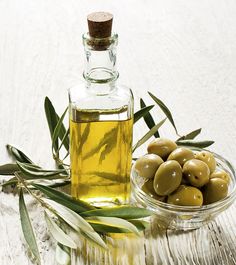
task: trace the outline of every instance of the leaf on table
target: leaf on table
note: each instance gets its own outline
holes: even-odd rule
[[[33,166],[26,163],[17,162],[17,164],[19,168],[24,174],[35,177],[43,177],[50,178],[48,177],[58,176],[55,178],[63,178],[67,177],[67,171],[64,169],[51,170],[47,170],[36,167]]]
[[[118,207],[114,207],[101,209],[97,209],[84,212],[80,213],[80,215],[85,217],[94,216],[114,217],[126,219],[135,219],[147,217],[153,214],[153,212],[147,209],[143,208],[134,207],[130,206],[120,206]]]
[[[59,119],[54,130],[52,137],[52,149],[56,150],[57,151],[59,151],[59,148],[57,149],[56,143],[58,140],[58,138],[62,131],[63,123],[64,118],[68,110],[68,107],[67,107],[60,118]],[[64,142],[67,137],[68,139],[68,135],[66,135],[66,132],[65,130],[65,132],[62,136],[61,140],[63,140],[63,142]],[[64,137],[66,136],[66,138]]]
[[[154,134],[163,124],[166,120],[166,118],[164,119],[153,127],[150,131],[145,134],[133,147],[133,151],[132,149],[133,152],[139,147],[143,144],[154,135]]]
[[[188,146],[193,147],[204,148],[209,146],[213,144],[215,142],[213,141],[208,140],[202,141],[186,140],[178,140],[180,141],[176,141],[176,144],[180,146]]]
[[[126,220],[120,218],[114,217],[95,216],[94,216],[90,217],[87,217],[86,219],[91,225],[91,223],[96,224],[103,224],[108,226],[115,227],[128,230],[129,232],[134,233],[137,235],[139,235],[139,232],[135,225],[134,225]]]
[[[50,232],[53,238],[58,242],[66,246],[71,248],[76,249],[77,247],[76,243],[59,227],[49,215],[46,210],[45,212],[45,218],[47,225],[48,229]]]
[[[151,129],[154,125],[155,127],[155,123],[153,118],[152,116],[149,112],[143,117],[146,124],[149,129]],[[141,97],[140,102],[140,107],[142,108],[146,107],[146,105],[143,99]],[[156,138],[160,137],[160,135],[158,131],[157,130],[154,134],[154,135]]]
[[[94,232],[93,228],[91,226],[85,219],[75,212],[68,208],[56,202],[49,199],[42,199],[55,210],[57,215],[59,216],[68,224],[74,229],[79,232],[80,230]]]
[[[91,205],[80,200],[77,200],[73,198],[65,193],[59,191],[52,188],[48,187],[38,184],[32,184],[34,187],[40,191],[49,198],[60,204],[65,206],[78,213],[86,211],[95,209],[95,207],[91,206]]]
[[[60,217],[61,218],[71,227],[85,237],[89,239],[95,244],[102,247],[102,248],[106,248],[106,244],[105,243],[99,235],[94,230],[90,224],[83,218],[81,216],[70,209],[62,205],[48,199],[42,199],[53,209],[53,213]]]
[[[58,264],[59,265],[71,265],[71,250],[70,248],[63,245],[59,243],[58,243],[56,248],[56,252],[55,254],[56,260]]]
[[[112,233],[130,233],[130,231],[126,229],[122,228],[121,228],[110,226],[103,224],[94,223],[90,223],[93,228],[96,232],[105,234]]]
[[[18,171],[19,169],[17,165],[17,164],[10,163],[8,164],[0,165],[0,175],[14,175],[14,172]]]
[[[104,249],[108,249],[107,245],[106,244],[99,235],[98,233],[94,232],[84,231],[80,231],[81,235],[82,235],[92,243]]]
[[[140,119],[146,116],[149,112],[154,106],[155,105],[150,105],[152,106],[146,106],[142,108],[138,111],[135,113],[134,114],[134,123],[135,123]]]
[[[134,226],[135,225],[138,230],[141,231],[142,231],[149,227],[150,223],[146,221],[142,220],[140,220],[132,219],[127,221],[131,222]]]
[[[184,136],[181,137],[177,139],[177,141],[182,140],[192,140],[198,136],[201,132],[202,129],[200,128],[198,129],[193,131],[189,133]]]
[[[20,150],[15,147],[11,145],[7,144],[6,146],[9,153],[9,154],[13,156],[16,160],[17,161],[24,163],[34,164],[30,158]]]
[[[147,93],[151,96],[151,97],[161,109],[165,114],[168,119],[174,128],[176,132],[177,136],[178,134],[178,132],[174,121],[171,113],[167,106],[159,99],[150,92]]]
[[[21,224],[22,230],[26,241],[29,247],[29,248],[37,261],[38,264],[40,264],[40,256],[38,248],[36,241],[35,235],[33,229],[25,203],[22,189],[20,189],[19,198],[19,208]]]

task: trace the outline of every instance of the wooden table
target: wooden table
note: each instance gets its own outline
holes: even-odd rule
[[[223,155],[235,164],[236,122],[236,89],[236,1],[230,0],[187,1],[125,0],[116,1],[74,0],[29,1],[25,0],[1,0],[0,6],[0,164],[7,163],[9,159],[4,145],[10,143],[22,149],[36,162],[46,167],[53,166],[50,151],[50,139],[43,108],[43,101],[47,94],[60,114],[67,104],[67,88],[75,84],[81,76],[83,65],[83,49],[80,36],[86,29],[86,16],[89,12],[97,10],[109,10],[115,15],[114,26],[120,37],[118,58],[119,62],[120,82],[130,86],[135,94],[137,110],[139,97],[144,97],[148,103],[152,102],[145,91],[150,90],[164,101],[170,107],[181,135],[202,126],[203,131],[199,139],[213,139],[217,142],[210,149]],[[210,224],[191,232],[179,232],[159,229],[155,221],[145,234],[145,238],[127,240],[125,250],[117,256],[118,264],[148,264],[230,265],[236,264],[236,212],[236,203]],[[32,264],[28,257],[21,231],[18,210],[18,196],[8,193],[0,192],[0,265],[21,265]],[[39,242],[43,265],[56,264],[54,258],[54,244],[45,228],[45,223],[42,217],[42,209],[28,197],[27,202]],[[102,260],[107,264],[112,264],[112,257],[102,257],[98,250],[95,254],[95,260],[81,259],[77,264],[101,264]],[[147,131],[143,122],[135,125],[134,142]],[[171,125],[165,125],[161,131],[162,135],[176,139]],[[158,122],[163,115],[157,108],[152,112]],[[126,256],[129,250],[135,250],[135,255]],[[142,147],[136,155],[143,153],[146,147]]]

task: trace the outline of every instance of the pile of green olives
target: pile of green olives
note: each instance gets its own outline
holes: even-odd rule
[[[226,197],[228,193],[228,188],[230,181],[230,175],[224,170],[216,168],[216,161],[214,155],[210,152],[204,150],[197,152],[185,147],[178,147],[176,143],[171,140],[163,138],[157,138],[149,144],[147,148],[148,153],[136,160],[134,168],[139,176],[145,179],[142,190],[152,198],[171,204],[182,206],[200,206],[210,204],[220,200]]]

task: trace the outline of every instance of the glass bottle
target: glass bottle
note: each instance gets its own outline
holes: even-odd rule
[[[108,13],[99,12],[88,15],[89,33],[83,35],[83,42],[85,53],[85,69],[83,73],[84,83],[71,88],[69,91],[70,127],[70,149],[71,171],[71,192],[73,197],[83,200],[97,206],[107,206],[125,204],[129,202],[130,192],[130,173],[132,154],[133,103],[133,99],[131,90],[123,86],[117,85],[117,80],[119,75],[116,69],[116,48],[118,40],[118,34],[111,34],[112,15]]]

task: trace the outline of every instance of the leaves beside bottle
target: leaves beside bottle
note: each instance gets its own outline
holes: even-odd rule
[[[85,237],[94,244],[105,249],[107,248],[106,243],[100,235],[110,233],[138,233],[146,228],[149,224],[142,219],[152,214],[151,211],[141,208],[128,206],[102,209],[96,208],[82,201],[74,199],[69,195],[54,189],[56,187],[67,185],[70,181],[68,169],[68,165],[64,165],[64,159],[69,155],[69,129],[66,129],[63,123],[65,117],[68,109],[65,110],[61,117],[57,114],[51,101],[46,96],[44,105],[45,112],[52,141],[52,156],[56,163],[57,169],[44,169],[40,166],[36,164],[25,154],[20,150],[13,146],[7,144],[7,149],[9,153],[15,161],[15,163],[10,163],[0,166],[0,175],[12,175],[11,179],[1,185],[3,186],[12,185],[19,185],[19,206],[22,229],[27,243],[37,263],[40,264],[40,257],[35,236],[24,199],[24,190],[35,198],[45,208],[45,219],[49,230],[53,237],[57,241],[56,258],[66,265],[70,257],[70,249],[77,247],[80,236]],[[179,136],[177,128],[170,110],[159,98],[149,92],[150,97],[161,110],[166,117],[157,124],[150,112],[154,107],[154,105],[147,106],[142,98],[140,104],[141,109],[134,114],[134,123],[143,119],[149,130],[133,147],[133,152],[153,136],[160,137],[159,128],[168,120],[171,124],[179,137],[176,141],[177,145],[181,145],[205,148],[214,143],[213,141],[196,141],[195,138],[201,133],[201,129],[195,130],[183,136]],[[40,191],[44,196],[43,198],[37,196],[34,190]],[[61,159],[61,154],[62,146],[67,153]],[[86,141],[86,134],[83,140]]]

